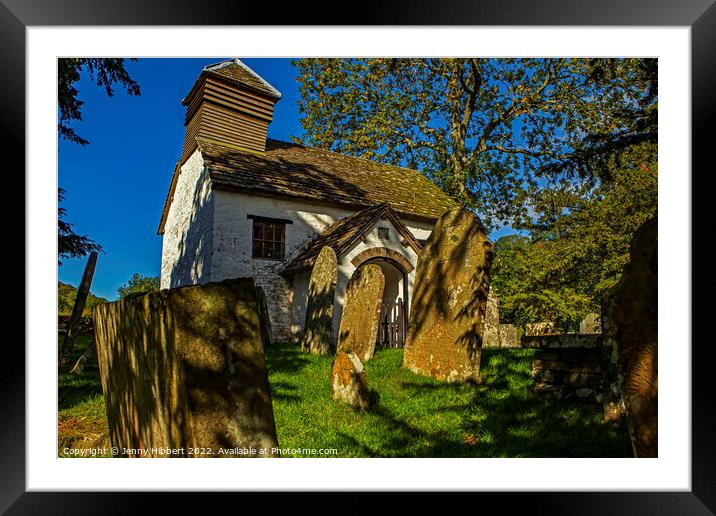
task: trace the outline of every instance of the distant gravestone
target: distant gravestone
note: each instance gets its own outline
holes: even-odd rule
[[[303,337],[300,342],[302,351],[320,355],[327,355],[334,348],[332,324],[333,320],[333,310],[338,273],[337,272],[337,257],[332,248],[326,246],[322,248],[314,264],[309,282],[308,297]]]
[[[479,373],[483,326],[493,251],[493,246],[488,240],[485,230],[477,216],[466,210],[458,208],[447,212],[439,218],[418,259],[403,365],[411,371],[448,382],[479,381]]]
[[[340,325],[338,347],[337,351],[348,353],[353,352],[364,363],[373,357],[380,320],[380,313],[385,282],[385,278],[379,265],[369,264],[358,268],[348,283]]]
[[[499,347],[501,344],[499,330],[499,296],[490,289],[487,299],[487,303],[485,311],[483,334],[483,347]]]
[[[500,347],[520,347],[520,337],[518,332],[517,327],[511,324],[499,324],[499,335]]]
[[[256,287],[252,278],[243,278],[221,282],[167,289],[95,306],[93,311],[99,368],[111,443],[120,450],[119,456],[142,457],[211,456],[232,457],[232,449],[256,450],[247,456],[278,456],[278,445],[265,360]]]
[[[589,313],[580,324],[580,333],[585,334],[596,334],[601,333],[601,318],[599,314],[593,313]]]
[[[525,336],[541,336],[552,335],[557,334],[557,330],[555,324],[549,321],[542,321],[544,322],[530,323],[526,324],[525,331]]]
[[[367,410],[370,408],[369,397],[369,392],[367,382],[367,377],[362,364],[360,360],[355,353],[347,353],[339,351],[336,355],[332,365],[331,382],[333,399],[344,401],[352,406],[362,410]]]

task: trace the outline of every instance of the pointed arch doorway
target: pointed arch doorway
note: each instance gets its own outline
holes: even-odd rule
[[[376,348],[400,348],[404,347],[409,307],[409,297],[408,274],[413,271],[414,267],[406,257],[401,254],[389,249],[379,248],[372,248],[356,256],[352,261],[357,268],[366,264],[374,264],[380,266],[385,278],[385,287],[381,306],[379,330],[376,336]]]

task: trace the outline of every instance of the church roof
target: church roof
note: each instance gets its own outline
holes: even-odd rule
[[[197,138],[197,144],[208,169],[213,186],[220,189],[227,189],[281,197],[287,197],[360,209],[377,204],[386,203],[403,217],[430,221],[435,220],[446,211],[456,206],[456,202],[418,171],[292,143],[268,139],[265,153],[253,152],[218,144],[208,139]]]
[[[325,246],[331,247],[339,257],[348,250],[367,232],[373,227],[375,223],[384,218],[390,221],[401,236],[405,244],[413,248],[417,254],[421,250],[421,246],[393,209],[386,202],[362,210],[352,215],[339,220],[324,230],[317,238],[312,241],[294,258],[281,268],[281,274],[289,275],[312,267],[321,250]]]
[[[248,67],[239,59],[230,59],[221,62],[205,66],[193,86],[192,89],[182,101],[182,104],[187,105],[190,101],[196,91],[200,88],[203,78],[209,75],[243,88],[249,89],[255,92],[277,100],[282,97],[281,93],[265,80]]]

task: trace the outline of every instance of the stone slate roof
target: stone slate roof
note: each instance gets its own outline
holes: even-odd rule
[[[359,209],[385,203],[404,217],[432,221],[458,204],[418,171],[286,142],[268,139],[265,153],[255,153],[225,146],[205,139],[197,138],[198,147],[207,165],[212,183],[216,188],[260,193],[273,196],[296,198]]]
[[[231,59],[214,64],[205,66],[202,71],[189,94],[182,100],[182,104],[187,105],[194,92],[199,86],[206,75],[210,75],[256,92],[277,100],[282,97],[281,93],[275,88],[249,68],[242,62],[238,59]]]
[[[388,203],[382,203],[362,210],[352,215],[339,220],[331,225],[312,241],[297,255],[280,270],[281,274],[289,275],[312,267],[321,250],[325,246],[331,247],[339,258],[379,220],[384,218],[390,221],[405,241],[405,245],[410,245],[418,254],[422,247]]]

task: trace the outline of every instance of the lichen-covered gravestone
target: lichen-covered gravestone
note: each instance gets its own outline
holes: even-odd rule
[[[94,315],[98,360],[111,442],[121,456],[138,457],[251,457],[276,455],[278,446],[266,367],[257,292],[252,279],[237,279],[158,291],[95,306]],[[230,452],[237,449],[250,451],[240,455]]]
[[[500,347],[520,347],[520,337],[517,329],[514,325],[510,324],[499,324],[499,335]]]
[[[348,283],[340,325],[338,347],[337,351],[347,353],[354,352],[363,364],[373,357],[380,321],[380,316],[385,280],[382,270],[378,265],[368,264],[358,268],[353,275]]]
[[[479,373],[484,313],[489,287],[489,278],[494,246],[489,242],[484,228],[477,216],[466,210],[458,208],[447,212],[440,217],[418,258],[414,290],[403,362],[404,366],[413,372],[449,382],[479,381]]]
[[[310,278],[304,330],[301,345],[302,351],[320,355],[327,355],[334,348],[332,324],[333,318],[333,310],[337,280],[337,257],[332,248],[326,246],[322,248],[314,264]]]
[[[355,353],[349,353],[338,351],[332,365],[331,382],[333,399],[341,400],[361,410],[369,410],[369,393],[366,374],[360,360]]]
[[[485,312],[485,316],[483,319],[483,347],[500,347],[499,322],[499,296],[490,289],[488,294]]]
[[[609,387],[604,405],[605,420],[619,418],[620,393],[626,410],[626,418],[635,457],[658,457],[658,269],[657,265],[658,251],[657,239],[658,231],[657,218],[643,224],[636,232],[630,247],[630,261],[624,268],[619,282],[607,292],[603,303],[602,336],[612,361],[609,365],[609,374],[613,382]]]
[[[596,334],[601,333],[601,319],[599,314],[591,313],[586,315],[580,324],[580,333],[585,334]]]

